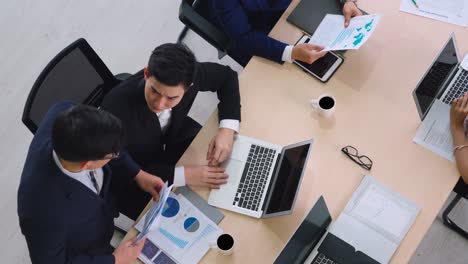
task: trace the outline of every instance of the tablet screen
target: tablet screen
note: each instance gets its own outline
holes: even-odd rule
[[[317,77],[321,78],[325,77],[324,76],[332,66],[338,59],[337,57],[329,52],[325,55],[325,56],[317,60],[311,64],[306,63],[301,61],[295,61],[300,64],[316,75]]]

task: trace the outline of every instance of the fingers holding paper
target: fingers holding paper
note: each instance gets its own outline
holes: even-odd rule
[[[155,201],[159,201],[159,193],[162,189],[164,185],[164,183],[160,177],[150,174],[142,170],[140,170],[140,171],[135,178],[136,181],[141,189],[147,192],[152,196]]]
[[[137,243],[136,242],[136,237],[132,239],[122,243],[117,247],[113,253],[113,254],[115,258],[115,264],[126,264],[133,263],[137,258],[141,252],[145,243],[146,238],[143,239]]]
[[[362,14],[362,13],[354,2],[350,1],[349,1],[345,3],[342,10],[343,14],[345,17],[345,27],[348,27],[350,22],[351,18],[357,16],[361,16]]]
[[[292,51],[291,58],[294,60],[302,61],[311,64],[317,60],[318,59],[324,56],[324,55],[328,52],[323,50],[324,48],[325,47],[321,46],[305,43],[302,43],[295,46],[294,47]]]

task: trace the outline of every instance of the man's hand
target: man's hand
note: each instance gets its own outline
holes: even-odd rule
[[[305,62],[309,64],[311,64],[318,59],[324,56],[327,52],[328,51],[322,51],[324,47],[306,43],[302,43],[293,47],[291,57],[293,60],[297,60]]]
[[[140,170],[140,172],[136,175],[135,179],[141,189],[151,194],[151,195],[155,201],[159,201],[159,193],[164,185],[164,182],[157,176],[155,176],[146,172],[142,170]]]
[[[114,250],[113,254],[115,258],[115,264],[129,264],[134,263],[137,258],[141,252],[143,247],[146,240],[146,238],[142,239],[140,242],[135,245],[131,245],[136,241],[136,237],[133,239],[122,243]]]
[[[460,131],[464,131],[464,125],[465,119],[468,114],[468,93],[466,93],[461,97],[456,99],[452,102],[450,114],[450,123],[452,132],[462,130]]]
[[[362,14],[362,12],[358,9],[356,4],[353,2],[346,2],[343,7],[342,11],[344,16],[345,16],[345,27],[348,27],[350,22],[351,18],[357,16],[361,16]]]
[[[232,150],[234,135],[235,131],[231,129],[225,128],[220,128],[217,134],[211,141],[208,148],[207,157],[206,157],[209,162],[209,166],[218,166],[218,164],[226,160],[229,156]]]
[[[219,189],[219,185],[227,183],[228,176],[225,172],[225,169],[221,167],[216,167],[205,165],[201,165],[197,166],[184,166],[185,171],[186,183],[188,185],[200,186],[204,187],[208,187],[212,189]]]

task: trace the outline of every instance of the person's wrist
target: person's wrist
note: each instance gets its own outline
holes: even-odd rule
[[[192,184],[193,170],[194,169],[190,166],[184,166],[184,173],[186,185]]]
[[[294,62],[294,60],[298,60],[298,54],[297,56],[298,51],[298,47],[296,46],[294,46],[291,52],[291,58]]]
[[[145,172],[142,170],[140,170],[135,177],[135,180],[140,186],[141,187],[145,177]]]
[[[456,137],[458,135],[464,135],[465,133],[463,126],[457,125],[451,125],[451,129],[452,137]]]
[[[226,134],[228,134],[234,136],[235,130],[228,128],[219,128],[219,132]]]

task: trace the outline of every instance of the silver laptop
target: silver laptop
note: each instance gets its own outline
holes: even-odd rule
[[[235,140],[230,158],[223,164],[229,177],[227,184],[223,185],[218,190],[212,189],[207,202],[211,205],[257,218],[263,218],[290,214],[294,206],[298,191],[312,147],[313,139],[284,147],[241,135],[237,135]]]
[[[415,101],[421,120],[423,120],[436,99],[439,100],[446,104],[450,105],[453,100],[463,95],[463,93],[468,91],[468,71],[462,68],[461,65],[454,34],[452,33],[449,39],[440,52],[430,67],[423,76],[413,93],[413,97]],[[467,56],[465,56],[464,61],[467,60]]]

